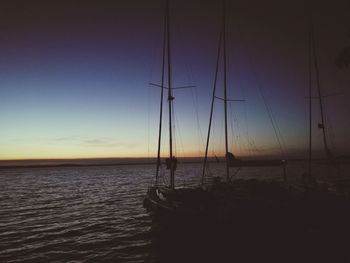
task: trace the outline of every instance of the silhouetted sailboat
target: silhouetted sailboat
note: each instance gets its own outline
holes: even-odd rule
[[[340,168],[340,164],[338,159],[331,150],[329,146],[325,113],[324,98],[331,96],[338,95],[341,93],[335,93],[326,95],[322,94],[320,82],[319,65],[316,50],[316,45],[311,8],[309,7],[309,95],[309,136],[308,173],[303,175],[306,180],[305,184],[307,185],[308,181],[317,182],[312,173],[312,123],[313,119],[312,108],[312,87],[312,65],[314,68],[316,83],[317,94],[316,99],[318,100],[320,116],[320,122],[318,123],[318,127],[322,132],[323,147],[325,152],[325,163],[328,168],[328,177],[326,182],[322,182],[323,185],[327,185],[328,192],[339,195],[350,195],[350,179],[348,178],[341,177]],[[332,169],[336,171],[336,174],[332,173]]]
[[[319,242],[313,242],[322,238],[322,243],[327,238],[324,252],[329,248],[328,244],[334,244],[334,235],[326,235],[314,226],[320,226],[321,230],[325,231],[337,224],[330,224],[328,211],[336,211],[339,206],[335,202],[329,203],[333,210],[325,209],[316,209],[313,202],[304,202],[290,194],[280,183],[254,180],[235,180],[231,183],[229,171],[230,167],[278,165],[286,164],[281,160],[252,160],[246,161],[235,158],[233,154],[228,151],[227,116],[227,96],[226,73],[226,50],[225,15],[223,15],[222,30],[219,44],[209,124],[202,178],[203,184],[208,154],[214,100],[219,99],[224,102],[225,116],[225,161],[227,182],[223,183],[216,179],[209,188],[176,188],[174,178],[177,165],[177,161],[172,151],[172,123],[171,115],[174,98],[172,94],[169,19],[169,7],[167,2],[164,21],[165,27],[164,32],[162,78],[161,89],[157,162],[156,166],[155,185],[149,188],[144,203],[145,208],[153,215],[171,215],[160,220],[152,220],[152,230],[155,248],[159,247],[165,258],[159,262],[181,262],[185,261],[202,262],[222,262],[225,254],[226,260],[231,257],[239,261],[252,261],[274,259],[279,260],[288,254],[295,262],[305,256],[305,251],[310,254],[312,259],[319,258]],[[169,172],[170,184],[162,187],[159,182],[159,173],[161,162],[160,153],[162,129],[163,94],[164,90],[168,90],[169,126],[169,156],[166,160],[166,165]],[[215,93],[218,73],[218,67],[221,49],[223,50],[224,70],[224,98],[218,98]],[[165,87],[165,72],[167,68],[167,87]],[[290,247],[297,247],[291,254]],[[249,253],[253,251],[258,251],[258,253]],[[188,256],[189,252],[195,255]],[[339,222],[339,217],[334,222]]]
[[[318,58],[316,50],[316,45],[311,6],[309,2],[308,7],[308,65],[308,145],[307,172],[302,174],[301,183],[290,184],[291,187],[299,191],[306,192],[312,191],[317,193],[320,189],[323,192],[339,194],[339,189],[345,190],[345,187],[349,189],[350,183],[349,179],[343,178],[339,178],[340,174],[340,170],[338,161],[331,150],[329,146],[325,113],[324,99],[329,96],[338,95],[339,93],[324,95],[321,90]],[[337,176],[328,177],[326,181],[321,180],[315,176],[312,166],[313,160],[313,129],[314,113],[312,109],[313,99],[317,99],[319,108],[320,120],[317,125],[317,128],[322,131],[322,140],[325,157],[324,163],[327,167],[328,171],[328,175],[331,175],[331,170],[335,169],[337,172]],[[316,88],[317,96],[313,96],[313,86],[315,85]],[[314,74],[315,84],[313,84],[313,72]]]
[[[222,25],[217,54],[216,68],[215,73],[213,89],[212,94],[211,106],[208,129],[206,144],[205,154],[203,166],[202,177],[202,185],[204,182],[205,174],[208,157],[208,153],[211,131],[212,122],[214,105],[214,101],[217,99],[224,102],[224,123],[225,150],[226,176],[226,181],[229,182],[230,180],[230,167],[241,167],[282,166],[286,164],[285,160],[278,159],[272,160],[244,160],[236,158],[229,150],[228,143],[228,128],[227,105],[228,102],[237,101],[243,101],[245,100],[233,99],[228,99],[227,94],[227,65],[226,42],[226,14],[225,1],[223,0],[222,3]],[[217,83],[218,77],[220,60],[221,56],[221,51],[223,51],[222,57],[223,61],[223,80],[224,96],[223,98],[216,96]]]
[[[144,206],[151,212],[155,212],[164,211],[168,212],[195,208],[195,204],[194,200],[198,197],[198,194],[204,191],[200,188],[175,188],[175,172],[177,168],[177,159],[173,153],[173,126],[172,121],[174,96],[173,95],[173,90],[179,87],[172,88],[171,50],[169,6],[169,2],[167,0],[166,2],[164,21],[163,49],[162,68],[161,85],[151,84],[161,87],[160,104],[160,115],[159,124],[158,145],[156,169],[155,181],[155,185],[149,188],[145,199],[144,200]],[[161,163],[161,159],[160,155],[161,151],[162,123],[163,115],[163,100],[164,90],[167,90],[167,95],[169,119],[169,157],[165,159],[166,168],[169,172],[170,183],[166,186],[160,185],[159,180],[159,176]],[[167,73],[167,81],[165,79],[166,71]],[[187,88],[192,86],[187,86],[179,88]],[[168,86],[165,86],[166,81]]]

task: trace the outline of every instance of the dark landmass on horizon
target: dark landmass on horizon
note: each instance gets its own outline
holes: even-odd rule
[[[38,168],[71,167],[115,166],[132,165],[156,165],[156,158],[83,158],[81,159],[37,159],[15,160],[0,160],[0,169],[19,168]],[[203,163],[203,157],[179,157],[178,159],[179,163]],[[260,156],[258,157],[249,157],[241,158],[247,160],[256,159],[260,160],[265,159],[267,160],[276,159],[276,157],[266,156]],[[221,155],[218,160],[214,157],[209,157],[208,160],[210,162],[217,162],[224,163],[224,159]],[[337,160],[342,161],[350,161],[350,155],[344,155],[337,157]],[[305,161],[305,158],[286,158],[287,161]],[[315,158],[314,161],[323,161],[323,158]]]
[[[0,168],[38,168],[61,167],[77,167],[100,166],[110,166],[133,165],[156,165],[156,158],[84,158],[78,159],[39,159],[17,160],[0,160]],[[203,158],[201,157],[186,157],[184,158],[178,158],[180,163],[198,163],[202,162]]]

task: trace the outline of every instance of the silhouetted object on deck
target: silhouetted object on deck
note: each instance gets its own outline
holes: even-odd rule
[[[235,159],[237,158],[232,154],[234,153],[228,152],[227,151],[225,158],[226,156],[226,161],[230,163],[232,163],[238,160],[239,159]]]
[[[166,169],[171,170],[171,168],[174,172],[177,168],[177,158],[173,157],[172,159],[168,158],[166,160]]]

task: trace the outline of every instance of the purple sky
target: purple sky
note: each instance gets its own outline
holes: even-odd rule
[[[0,159],[107,157],[125,157],[154,156],[156,149],[159,94],[159,89],[147,86],[149,82],[160,83],[162,37],[164,1],[1,1],[0,6]],[[282,135],[286,152],[293,156],[304,156],[307,143],[307,32],[306,4],[302,1],[239,1],[227,1],[228,30],[229,92],[230,98],[243,98],[247,102],[231,104],[229,114],[234,136],[230,133],[230,149],[238,155],[281,154],[262,97],[265,97]],[[203,154],[208,118],[220,24],[221,6],[217,1],[192,1],[179,0],[170,2],[174,85],[197,85],[195,89],[175,92],[176,136],[177,156],[190,156]],[[341,92],[345,94],[326,99],[326,111],[332,148],[338,154],[350,153],[350,144],[347,138],[350,131],[349,111],[350,69],[338,69],[334,63],[339,51],[350,43],[349,3],[344,0],[337,0],[327,4],[315,1],[313,15],[323,94]],[[222,102],[216,102],[211,153],[220,154],[223,146],[222,121]],[[317,101],[314,100],[314,144],[317,152],[321,147],[321,134],[317,127],[319,116]],[[167,151],[167,134],[164,135],[163,154]],[[218,89],[222,92],[222,84]]]

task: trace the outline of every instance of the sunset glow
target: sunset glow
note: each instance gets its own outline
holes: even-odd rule
[[[132,157],[152,157],[156,156],[159,112],[159,89],[149,86],[148,82],[161,83],[162,6],[159,1],[136,4],[117,3],[93,8],[88,5],[43,3],[48,13],[42,15],[35,6],[19,6],[9,3],[1,7],[4,18],[0,48],[0,159]],[[230,5],[228,50],[229,60],[229,97],[235,99],[246,99],[243,103],[230,102],[230,150],[239,156],[260,155],[278,155],[282,153],[264,103],[264,98],[272,112],[284,145],[284,151],[292,156],[304,156],[307,142],[307,103],[305,99],[307,92],[307,44],[303,3],[291,2],[282,7],[284,15],[280,15],[279,9],[266,7],[264,15],[259,13],[259,5],[255,8],[242,3]],[[202,156],[206,138],[219,29],[220,7],[206,0],[200,10],[182,1],[171,7],[173,70],[174,86],[197,85],[191,90],[175,91],[175,136],[177,156]],[[347,89],[350,81],[348,71],[336,69],[334,59],[347,40],[345,21],[348,17],[342,2],[329,9],[321,5],[315,12],[315,22],[322,75],[321,80],[324,93],[341,92]],[[350,148],[350,144],[346,137],[350,130],[350,124],[345,117],[345,113],[350,111],[348,100],[349,94],[326,100],[328,121],[332,126],[334,146],[340,154],[346,154]],[[222,104],[219,100],[215,106],[214,126],[210,155],[223,155]],[[318,106],[314,103],[315,122],[314,149],[321,149],[321,136],[317,130]],[[167,133],[163,137],[163,156],[167,155]],[[222,92],[222,78],[218,92]],[[168,121],[164,118],[165,128]]]

